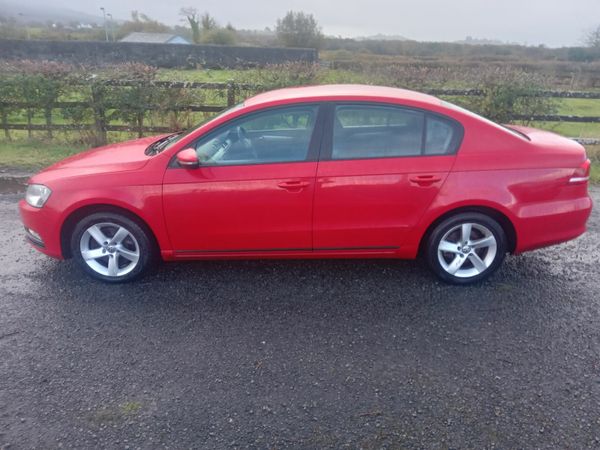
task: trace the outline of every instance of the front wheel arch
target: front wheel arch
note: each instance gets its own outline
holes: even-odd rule
[[[427,242],[432,231],[442,222],[450,217],[464,213],[478,213],[486,215],[495,220],[500,224],[506,236],[507,242],[507,251],[512,254],[515,251],[517,243],[517,234],[513,223],[505,214],[498,210],[493,208],[482,206],[465,206],[450,210],[435,219],[428,227],[426,231],[421,238],[419,245],[418,255],[423,257]]]
[[[158,242],[154,233],[150,227],[140,216],[125,208],[108,204],[94,204],[81,207],[70,213],[63,223],[60,234],[61,248],[63,258],[68,259],[72,257],[70,245],[71,236],[77,223],[84,218],[92,214],[105,212],[108,213],[114,213],[123,215],[135,222],[147,233],[150,238],[151,242],[158,254],[160,254],[160,249]]]

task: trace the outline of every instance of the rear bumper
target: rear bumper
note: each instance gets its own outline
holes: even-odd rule
[[[592,199],[587,195],[581,198],[524,205],[518,212],[517,245],[515,250],[516,254],[556,244],[574,239],[586,232],[586,225],[592,210]]]
[[[19,203],[19,209],[22,222],[25,228],[25,238],[35,249],[51,257],[59,259],[64,259],[62,252],[59,227],[56,226],[57,220],[53,211],[47,208],[35,208],[30,206],[23,199]]]

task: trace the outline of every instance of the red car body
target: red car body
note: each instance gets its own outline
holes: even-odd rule
[[[548,132],[514,126],[512,131],[430,96],[404,90],[369,86],[342,85],[283,89],[259,95],[191,132],[163,152],[150,157],[144,151],[156,138],[151,137],[89,150],[60,162],[33,176],[29,183],[46,185],[53,191],[44,207],[38,209],[21,200],[20,209],[25,228],[37,232],[44,244],[34,243],[35,248],[56,259],[69,257],[68,234],[78,217],[105,206],[136,215],[151,230],[164,260],[232,258],[310,258],[339,257],[416,258],[427,231],[442,218],[459,211],[483,211],[496,217],[508,236],[508,251],[518,253],[573,239],[583,233],[593,205],[586,189],[590,166],[582,145]],[[458,122],[464,131],[458,152],[446,155],[335,160],[319,157],[320,140],[314,158],[301,162],[183,168],[171,165],[176,155],[195,140],[232,119],[257,111],[292,104],[330,104],[343,102],[394,105],[428,111]],[[324,123],[317,126],[323,140],[332,124]]]

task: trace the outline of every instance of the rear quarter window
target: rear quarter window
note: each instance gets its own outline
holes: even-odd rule
[[[457,131],[456,126],[448,120],[435,116],[428,116],[426,120],[426,132],[424,148],[425,155],[442,155],[451,153],[455,150],[453,146],[454,145]]]

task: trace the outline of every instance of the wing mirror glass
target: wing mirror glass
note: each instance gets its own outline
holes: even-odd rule
[[[199,160],[196,153],[196,150],[192,148],[188,148],[181,151],[177,154],[177,161],[180,166],[187,169],[193,169],[199,167]]]

